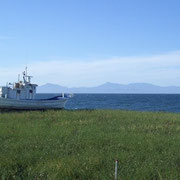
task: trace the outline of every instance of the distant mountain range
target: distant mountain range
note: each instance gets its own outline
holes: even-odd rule
[[[70,88],[64,87],[56,84],[52,84],[48,83],[39,87],[38,88],[38,93],[62,93],[60,92],[69,93],[140,93],[149,93],[156,94],[160,93],[169,94],[179,94],[180,92],[180,87],[176,86],[172,86],[164,87],[154,85],[146,83],[135,83],[126,85],[113,83],[108,82],[106,83],[96,87],[86,87]]]

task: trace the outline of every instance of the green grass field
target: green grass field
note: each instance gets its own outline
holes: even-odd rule
[[[5,112],[0,114],[0,179],[57,179],[68,180],[79,179],[84,180],[89,179],[98,180],[107,180],[114,179],[114,160],[119,159],[118,179],[126,180],[139,179],[180,179],[180,114],[162,113],[135,112],[129,111],[95,110],[70,111],[61,110],[63,111],[27,112]]]

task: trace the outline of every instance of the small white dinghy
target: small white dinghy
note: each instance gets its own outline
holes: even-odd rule
[[[38,99],[38,94],[36,94],[36,89],[38,85],[34,84],[31,83],[31,80],[32,76],[28,76],[27,73],[27,67],[26,70],[23,74],[23,82],[22,80],[21,82],[19,77],[17,83],[10,84],[10,83],[5,86],[1,87],[0,88],[0,109],[7,109],[24,110],[53,109],[63,109],[68,99],[71,95],[66,94],[66,96],[63,92],[62,94],[54,95],[49,96],[48,94],[43,94],[43,97],[39,98]]]

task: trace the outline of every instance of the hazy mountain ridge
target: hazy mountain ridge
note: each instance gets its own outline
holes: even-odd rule
[[[99,86],[93,87],[76,87],[70,88],[62,86],[55,84],[48,83],[44,85],[38,87],[38,93],[58,93],[62,92],[67,93],[152,93],[179,94],[180,92],[180,87],[176,86],[172,86],[164,87],[154,85],[146,83],[134,83],[126,85],[122,84],[112,83],[108,82]]]

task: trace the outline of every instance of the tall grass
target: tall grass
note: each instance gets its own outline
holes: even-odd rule
[[[96,110],[69,111],[63,110],[64,111],[26,112],[9,112],[0,114],[0,179],[60,179],[64,180],[83,179],[81,180],[90,179],[109,180],[114,178],[114,160],[119,159],[119,164],[118,175],[120,179],[180,179],[180,114],[160,113],[134,112],[128,111]]]

